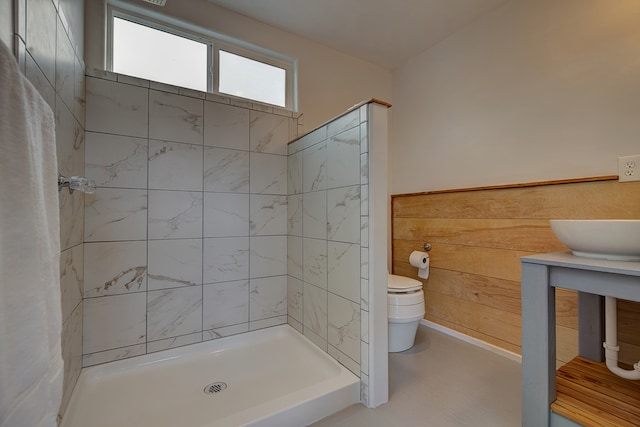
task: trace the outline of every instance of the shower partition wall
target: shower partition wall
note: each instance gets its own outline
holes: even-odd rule
[[[386,314],[387,192],[386,184],[387,105],[368,101],[295,141],[289,145],[288,168],[288,323],[361,378],[361,401],[368,406],[376,406],[387,401],[387,318]]]
[[[387,194],[386,180],[387,106],[375,102],[365,103],[289,145],[298,134],[298,115],[276,108],[198,92],[102,71],[94,71],[87,77],[86,176],[97,183],[97,193],[85,196],[84,253],[84,311],[83,366],[88,366],[281,324],[287,322],[361,378],[362,401],[371,407],[387,401],[387,318],[386,314]]]
[[[96,364],[286,323],[286,298],[287,142],[297,135],[297,119],[292,112],[95,70],[87,80],[86,175],[99,186],[94,195],[86,196],[84,239],[85,243],[84,330],[83,351],[84,367]]]

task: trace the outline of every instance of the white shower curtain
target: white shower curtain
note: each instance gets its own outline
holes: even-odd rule
[[[62,394],[63,364],[61,353],[61,309],[59,275],[59,258],[60,254],[56,148],[53,113],[32,85],[22,76],[9,49],[0,42],[0,427],[52,427],[57,425],[57,416]]]

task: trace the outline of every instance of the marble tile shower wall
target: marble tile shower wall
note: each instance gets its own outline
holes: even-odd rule
[[[14,37],[17,60],[22,71],[54,111],[56,126],[56,143],[59,172],[67,176],[84,174],[85,69],[83,57],[84,21],[84,2],[80,0],[14,0],[13,4],[15,17]],[[83,222],[84,206],[83,195],[77,192],[72,195],[66,190],[59,193],[60,215],[60,240],[61,246],[60,269],[61,299],[63,323],[62,338],[62,349],[64,364],[63,398],[60,413],[64,412],[82,367],[82,324],[83,310],[82,297],[83,275]]]
[[[288,323],[361,378],[363,403],[366,403],[368,372],[368,159],[367,104],[340,117],[289,145],[288,168],[288,190],[289,194],[288,215]]]
[[[85,255],[83,360],[87,366],[285,323],[287,311],[287,142],[297,135],[297,120],[290,112],[110,73],[93,71],[87,79],[86,173],[98,186],[96,193],[85,198]]]

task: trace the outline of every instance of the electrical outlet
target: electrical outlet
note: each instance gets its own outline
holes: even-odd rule
[[[619,182],[640,181],[640,155],[620,157],[618,159],[619,178]]]

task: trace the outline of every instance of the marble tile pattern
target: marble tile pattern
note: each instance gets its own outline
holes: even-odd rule
[[[327,169],[327,146],[326,142],[321,142],[307,149],[302,152],[302,188],[304,193],[326,189]]]
[[[88,178],[93,180],[97,186],[104,187],[137,188],[147,188],[148,143],[146,139],[124,136],[91,132],[86,132],[85,145],[85,173]]]
[[[55,101],[56,95],[55,90],[33,58],[30,53],[27,53],[25,58],[26,60],[26,64],[25,75],[38,91],[43,98],[53,110],[55,107]]]
[[[360,246],[356,244],[343,243],[339,242],[329,241],[328,246],[327,258],[328,264],[328,289],[329,291],[359,304],[360,300]]]
[[[60,242],[61,250],[65,250],[83,242],[84,224],[83,218],[84,212],[84,195],[78,193],[72,194],[62,191],[58,193],[59,200],[60,224]]]
[[[303,277],[304,266],[303,249],[303,238],[290,235],[287,238],[287,274],[295,278],[302,279]]]
[[[215,192],[249,193],[250,165],[250,153],[243,151],[231,149],[204,147],[204,191]]]
[[[154,341],[148,341],[146,348],[147,353],[151,353],[188,345],[198,343],[202,341],[202,332],[198,332],[194,333],[158,340]]]
[[[295,153],[288,156],[287,164],[288,184],[288,195],[296,195],[302,193],[302,185],[303,181],[302,172],[302,157],[301,153]]]
[[[248,194],[228,193],[204,193],[204,237],[221,237],[244,236],[249,235],[250,224],[249,219],[250,212],[249,207],[250,196]]]
[[[60,171],[63,175],[68,176],[84,174],[85,138],[84,132],[80,124],[74,116],[71,110],[64,104],[59,96],[56,99],[55,117],[56,123],[56,150]]]
[[[204,239],[203,246],[203,283],[213,283],[240,280],[249,278],[249,237],[234,237],[232,238],[212,238]]]
[[[288,308],[287,312],[289,316],[296,320],[297,322],[302,323],[303,321],[303,281],[294,277],[288,276],[287,289],[287,304]]]
[[[281,325],[287,323],[287,318],[286,314],[281,316],[277,316],[259,320],[251,321],[249,324],[249,330],[252,331],[271,327]]]
[[[355,186],[333,189],[327,191],[327,235],[330,240],[355,243],[360,243],[360,216],[360,184]]]
[[[353,373],[359,377],[361,373],[360,370],[360,364],[342,352],[332,345],[328,343],[328,348],[327,353],[331,356],[337,361],[348,369]]]
[[[257,279],[251,279],[250,284],[250,291],[249,308],[250,322],[282,316],[287,314],[287,275],[268,277]]]
[[[328,295],[328,343],[358,363],[360,362],[361,337],[360,316],[361,316],[359,304],[352,302],[330,292]]]
[[[93,194],[85,196],[85,223],[84,232],[85,242],[90,241],[144,240],[147,236],[146,228],[147,218],[147,190],[101,188]]]
[[[202,284],[202,239],[171,239],[167,240],[148,240],[148,290],[153,290],[182,287],[191,287]]]
[[[287,143],[297,132],[297,119],[288,113],[260,106],[99,70],[91,70],[87,77],[86,140],[81,151],[90,177],[96,181],[98,188],[95,194],[85,198],[84,241],[87,249],[84,257],[85,281],[83,288],[85,301],[84,324],[91,337],[85,337],[82,362],[87,366],[286,323],[288,307],[287,265],[291,262],[299,264],[299,281],[302,277],[302,240],[300,236],[300,258],[287,258],[287,235],[290,222],[288,200]],[[61,128],[73,140],[73,121],[66,110],[60,110],[60,121],[72,124]],[[299,197],[294,227],[302,236],[302,201]],[[61,156],[70,169],[75,162],[72,149]],[[98,326],[100,321],[108,322],[113,316],[119,318],[102,331]],[[69,307],[79,298],[68,292]],[[72,280],[66,287],[73,291]]]
[[[59,16],[57,20],[56,41],[55,81],[56,91],[60,96],[65,105],[73,111],[74,105],[74,82],[75,52]]]
[[[147,332],[149,341],[153,341],[202,331],[202,286],[193,286],[193,287],[169,289],[147,292]]]
[[[303,199],[302,195],[288,195],[287,212],[287,233],[290,235],[299,236],[303,236],[302,220],[303,222]]]
[[[203,114],[204,102],[198,99],[154,90],[149,90],[149,138],[194,144],[203,144]]]
[[[366,382],[369,368],[368,347],[369,297],[368,274],[369,263],[368,232],[369,197],[368,174],[368,105],[351,111],[297,140],[288,146],[288,212],[287,216],[288,248],[287,294],[288,298],[288,323]],[[367,398],[367,384],[363,384],[363,403]]]
[[[303,238],[303,271],[302,275],[305,282],[313,284],[323,289],[327,289],[328,272],[327,253],[327,240],[313,239]]]
[[[204,103],[204,145],[208,146],[248,151],[250,142],[249,131],[250,111],[244,108],[235,107],[208,101]]]
[[[260,164],[261,168],[250,168],[250,192],[260,194],[287,195],[287,158],[284,156],[270,154],[254,153],[250,153],[250,165]]]
[[[315,192],[304,193],[302,196],[302,235],[305,237],[323,239],[327,239],[327,191],[317,191]]]
[[[149,147],[148,168],[149,174],[149,188],[154,189],[195,191],[202,191],[203,185],[202,173],[203,169],[203,147],[198,145],[155,140],[149,140]]]
[[[88,298],[84,300],[83,343],[83,354],[95,353],[147,342],[146,341],[147,319],[146,313],[147,307],[147,297],[146,293],[127,294],[107,296],[96,298]]]
[[[147,288],[147,246],[145,241],[119,241],[117,242],[105,242],[85,243],[84,248],[85,267],[84,272],[84,298],[140,292],[145,292]]]
[[[245,324],[249,321],[249,301],[248,297],[249,291],[249,280],[225,282],[207,285],[203,286],[203,328],[206,330],[213,330],[234,325]]]
[[[56,35],[58,18],[56,8],[54,4],[51,0],[28,0],[26,3],[26,18],[27,22],[26,35],[26,48],[50,82],[55,82],[56,54]]]
[[[71,393],[80,374],[83,362],[82,357],[83,333],[83,304],[79,304],[69,317],[63,321],[61,338],[62,356],[64,363],[63,398],[61,404],[61,408],[65,408],[71,396]]]
[[[86,130],[105,133],[141,137],[148,137],[149,123],[149,94],[147,89],[96,78],[90,77],[86,79]]]
[[[265,112],[251,111],[251,122],[250,149],[252,151],[263,153],[270,153],[282,155],[287,155],[287,145],[290,140],[289,127],[290,118],[275,114],[270,114]]]
[[[287,196],[259,195],[251,195],[250,200],[250,235],[254,236],[263,235],[285,235],[287,232]]]
[[[307,328],[314,333],[324,341],[327,340],[328,329],[327,292],[324,290],[308,283],[304,283],[303,298],[303,304],[304,308],[303,317],[303,323],[305,330],[305,334]]]
[[[84,354],[82,357],[82,361],[83,367],[87,367],[112,361],[124,359],[146,354],[147,344],[145,343],[118,348],[111,350],[107,350],[99,352]]]
[[[8,3],[15,16],[15,35],[11,35],[11,43],[15,42],[19,67],[55,113],[56,125],[56,142],[58,170],[68,176],[85,174],[84,162],[85,150],[85,110],[84,49],[83,45],[84,31],[83,19],[76,19],[84,16],[84,2],[76,1],[40,0],[21,0]],[[60,416],[64,413],[82,366],[83,316],[84,246],[83,242],[84,224],[84,196],[77,192],[72,195],[68,191],[59,193],[60,221],[60,279],[63,328],[62,333],[62,352],[64,363],[64,378],[62,403],[60,407]]]
[[[250,238],[250,278],[256,278],[282,275],[286,275],[287,269],[287,235],[281,236],[258,236]]]
[[[202,236],[203,221],[202,217],[203,213],[203,194],[199,192],[173,191],[149,190],[148,195],[148,239],[157,239],[198,238]]]
[[[326,155],[327,159],[326,161],[327,167],[326,171],[327,181],[327,188],[334,188],[360,184],[360,168],[353,165],[359,165],[360,157],[360,132],[359,125],[353,128],[331,137],[327,144]]]
[[[203,341],[207,341],[215,339],[239,334],[244,333],[249,331],[249,322],[225,327],[224,327],[207,330],[203,331]]]
[[[77,245],[61,252],[60,257],[60,281],[61,291],[62,317],[63,321],[69,318],[69,317],[82,302],[83,296],[83,283],[85,273],[83,269],[83,245]]]

